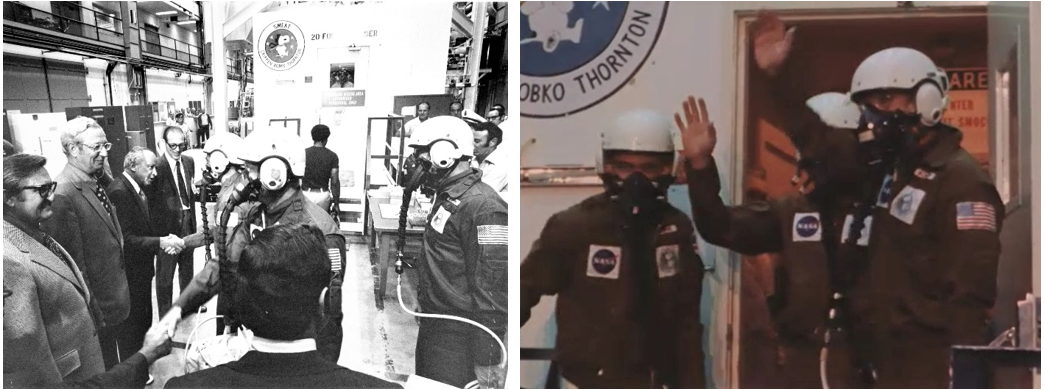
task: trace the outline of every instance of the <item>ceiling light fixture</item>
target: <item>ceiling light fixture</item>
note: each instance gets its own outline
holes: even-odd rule
[[[160,11],[162,12],[158,12],[154,15],[158,16],[162,16],[178,14],[180,12],[176,11]]]

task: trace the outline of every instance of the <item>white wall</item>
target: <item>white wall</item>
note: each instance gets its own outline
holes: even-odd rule
[[[183,42],[191,44],[195,46],[199,46],[197,39],[197,33],[183,28],[177,24],[169,21],[171,15],[161,16],[157,16],[149,13],[143,12],[139,8],[139,23],[143,30],[145,23],[158,27],[159,33]]]
[[[1032,204],[1033,222],[1032,226],[1034,238],[1042,238],[1040,225],[1041,209],[1041,155],[1041,134],[1040,111],[1041,104],[1040,95],[1041,80],[1040,78],[1041,66],[1040,62],[1041,34],[1040,28],[1041,2],[1032,2],[1030,9],[1030,44],[1031,72],[1030,85],[1032,86],[1030,111],[1032,116],[1032,129],[1031,133],[1032,153],[1032,171],[1033,189]],[[1033,277],[1034,295],[1041,297],[1041,287],[1040,283],[1041,271],[1041,240],[1033,239]],[[1033,388],[1041,388],[1040,372],[1035,372]]]
[[[192,75],[190,83],[190,75],[182,73],[180,77],[175,77],[176,73],[171,71],[146,68],[146,81],[147,97],[149,102],[161,101],[165,102],[174,101],[178,110],[187,109],[189,101],[205,101],[206,99],[202,76]],[[122,75],[126,78],[126,71]]]
[[[521,166],[526,167],[557,165],[594,166],[600,131],[609,126],[618,114],[634,108],[649,108],[669,115],[679,110],[682,101],[689,93],[704,98],[719,135],[715,154],[724,183],[722,196],[729,203],[734,198],[732,188],[741,167],[734,166],[739,156],[735,127],[736,75],[736,39],[735,12],[762,9],[796,9],[893,8],[897,2],[671,2],[661,36],[647,61],[630,82],[612,96],[593,107],[572,115],[551,119],[521,118],[522,140],[536,139],[536,143],[521,152]],[[735,303],[730,299],[729,282],[739,271],[730,267],[734,261],[730,253],[703,244],[702,256],[715,267],[705,278],[705,293],[701,310],[707,335],[704,347],[708,356],[709,386],[725,387],[729,376],[735,375],[730,367],[735,362],[725,359],[728,314]],[[550,214],[566,208],[600,189],[593,187],[586,190],[561,187],[542,188],[522,187],[521,252],[524,257]],[[533,314],[534,318],[522,329],[521,347],[550,347],[547,324],[538,319],[550,317],[551,299],[546,298]],[[523,366],[520,385],[533,388],[543,386],[544,368],[528,363]],[[672,204],[686,204],[685,192],[676,189],[671,192]]]

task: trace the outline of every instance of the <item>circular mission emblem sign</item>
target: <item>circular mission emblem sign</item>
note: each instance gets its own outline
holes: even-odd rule
[[[631,2],[597,1],[593,2],[524,2],[521,6],[520,62],[521,82],[521,114],[530,117],[553,117],[577,113],[595,105],[616,93],[639,70],[650,54],[662,30],[669,2]]]
[[[269,23],[259,35],[258,49],[261,62],[272,70],[283,71],[293,68],[302,58],[305,45],[301,29],[293,22],[282,20]]]

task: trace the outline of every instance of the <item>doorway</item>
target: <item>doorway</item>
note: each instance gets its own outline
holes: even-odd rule
[[[925,53],[951,76],[951,104],[943,119],[964,131],[963,146],[987,169],[991,168],[991,143],[987,115],[989,102],[987,89],[988,45],[987,7],[941,8],[929,10],[880,9],[851,11],[806,11],[784,12],[779,16],[789,26],[796,26],[800,32],[798,38],[817,42],[797,44],[789,58],[806,70],[794,84],[803,86],[804,96],[809,97],[822,92],[849,92],[852,74],[863,59],[882,49],[898,46],[910,47]],[[797,194],[797,188],[790,183],[796,169],[795,149],[775,119],[790,115],[775,109],[765,78],[750,57],[751,46],[745,28],[755,17],[755,12],[738,14],[738,40],[743,48],[739,53],[738,106],[744,108],[737,111],[738,145],[744,145],[742,199],[733,199],[746,202]],[[779,263],[771,254],[743,259],[740,269],[739,314],[734,330],[738,336],[736,385],[741,388],[778,387],[780,353],[768,303],[778,288],[774,275]]]

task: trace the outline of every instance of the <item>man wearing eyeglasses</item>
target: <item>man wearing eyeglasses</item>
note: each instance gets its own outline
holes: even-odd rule
[[[70,254],[50,236],[41,230],[40,223],[54,216],[53,202],[57,183],[52,181],[45,167],[46,157],[29,154],[19,154],[4,158],[3,166],[4,176],[4,339],[3,388],[66,387],[99,388],[142,388],[147,383],[149,364],[170,352],[171,342],[162,328],[145,335],[136,353],[130,351],[123,361],[107,372],[103,372],[104,362],[96,334],[97,322],[101,317],[95,304],[94,294]]]
[[[68,162],[64,169],[54,179],[58,183],[52,206],[54,216],[41,224],[45,232],[53,237],[69,254],[83,274],[83,278],[93,299],[101,310],[98,334],[106,370],[110,368],[121,360],[116,346],[119,326],[128,317],[130,308],[128,285],[124,269],[123,238],[116,210],[112,204],[103,184],[99,183],[111,144],[107,140],[104,130],[91,118],[78,117],[66,122],[59,137]]]
[[[166,236],[172,234],[185,240],[184,250],[178,254],[158,253],[156,267],[156,285],[157,307],[160,313],[165,313],[171,308],[173,297],[173,280],[176,266],[178,270],[180,291],[184,291],[194,275],[193,262],[193,249],[202,246],[202,234],[196,234],[194,194],[192,186],[195,169],[193,158],[181,155],[189,147],[185,132],[178,126],[167,126],[163,133],[164,154],[156,164],[157,175],[152,185],[146,188],[150,214],[155,220],[155,227],[157,236]]]

